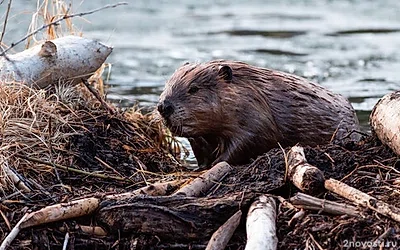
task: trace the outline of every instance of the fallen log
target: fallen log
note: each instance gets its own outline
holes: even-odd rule
[[[196,197],[201,196],[207,193],[211,188],[213,186],[218,182],[225,176],[228,174],[232,167],[226,162],[220,162],[204,173],[177,191],[172,195],[183,195],[189,197]]]
[[[304,153],[304,149],[299,146],[293,146],[290,150],[287,157],[288,159],[288,175],[293,184],[302,191],[306,193],[313,194],[318,194],[324,191],[324,181],[325,180],[323,172],[314,166],[308,164]]]
[[[236,213],[239,207],[244,208],[249,205],[250,200],[255,199],[255,194],[251,193],[244,193],[240,192],[226,195],[221,197],[187,197],[178,195],[174,196],[138,196],[128,200],[111,204],[107,202],[100,204],[100,208],[96,216],[97,221],[112,233],[131,233],[155,236],[160,237],[161,241],[182,243],[200,240],[203,241],[208,241],[213,233],[233,215]]]
[[[371,209],[400,223],[400,210],[399,208],[379,200],[363,192],[344,183],[331,178],[325,181],[325,188],[330,191],[335,193],[357,204]]]
[[[206,248],[206,250],[224,250],[232,236],[238,226],[239,225],[242,214],[240,210],[237,212],[224,223],[212,236]]]
[[[297,194],[289,199],[291,204],[296,208],[319,211],[335,215],[342,215],[346,214],[347,215],[356,217],[360,215],[360,210],[355,207],[350,205],[337,203],[332,201],[320,199],[306,194],[301,193],[297,193]]]
[[[74,36],[67,36],[47,41],[40,45],[38,45],[19,53],[0,58],[0,82],[13,81],[23,82],[30,86],[42,88],[59,81],[69,82],[72,84],[77,84],[83,79],[87,79],[101,66],[112,51],[112,48],[96,41]]]
[[[272,250],[277,249],[278,240],[276,233],[276,204],[275,199],[271,197],[266,195],[261,195],[251,206],[248,213],[246,224],[247,241],[246,245],[245,250]]]
[[[386,95],[380,99],[374,107],[371,113],[370,118],[370,123],[373,130],[382,143],[388,146],[398,155],[400,155],[400,91],[397,91]]]

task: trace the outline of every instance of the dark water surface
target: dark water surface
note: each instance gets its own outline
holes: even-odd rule
[[[240,60],[253,64],[294,73],[316,81],[330,89],[349,98],[356,109],[362,124],[366,125],[370,110],[379,98],[389,92],[399,89],[400,81],[400,0],[373,1],[369,0],[336,1],[322,0],[271,0],[267,1],[255,0],[250,1],[232,0],[227,1],[195,0],[179,1],[134,0],[128,1],[129,5],[106,10],[85,17],[86,21],[78,18],[73,20],[77,27],[82,30],[85,37],[98,39],[115,47],[108,61],[113,64],[108,98],[127,107],[139,102],[140,105],[152,106],[156,103],[165,81],[184,61],[201,62],[219,58]],[[12,17],[9,21],[4,43],[10,44],[26,33],[32,12],[36,9],[36,1],[22,0],[13,0]],[[117,1],[106,0],[86,1],[73,1],[73,12],[80,12],[103,6]],[[0,16],[3,21],[7,0],[0,7]]]

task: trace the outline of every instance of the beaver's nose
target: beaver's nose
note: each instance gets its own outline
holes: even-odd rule
[[[159,112],[162,116],[164,118],[169,118],[169,116],[173,114],[174,110],[172,103],[168,101],[163,101],[165,102],[160,102],[157,107],[157,108]]]

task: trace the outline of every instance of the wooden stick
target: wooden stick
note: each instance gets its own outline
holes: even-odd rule
[[[291,180],[297,188],[306,193],[314,194],[318,194],[322,192],[324,187],[324,182],[325,178],[321,170],[307,163],[304,152],[303,148],[299,146],[295,146],[291,148],[288,154],[288,175]]]
[[[106,236],[108,235],[106,231],[101,227],[97,226],[91,226],[79,225],[79,227],[84,233],[93,235],[98,236]]]
[[[97,226],[91,226],[81,225],[77,224],[75,228],[76,229],[80,229],[83,233],[95,236],[101,236],[99,237],[106,236],[109,234],[101,227]],[[58,229],[62,232],[68,232],[69,229],[67,227],[63,226]]]
[[[90,214],[98,208],[100,201],[98,198],[86,198],[66,203],[62,203],[49,206],[43,208],[37,211],[30,213],[26,219],[21,223],[21,228],[25,228],[42,224],[63,220],[82,216]]]
[[[226,221],[212,236],[206,248],[206,250],[224,250],[232,236],[238,226],[239,225],[242,214],[243,213],[239,210]]]
[[[100,102],[104,109],[105,108],[112,116],[116,112],[114,108],[105,101],[104,100],[100,95],[100,94],[97,90],[90,86],[89,82],[85,79],[83,78],[81,79],[84,84],[87,88],[96,98]]]
[[[15,226],[3,241],[1,245],[0,246],[0,250],[4,250],[8,247],[18,234],[21,229],[22,229],[21,225],[24,221],[27,218],[28,214],[25,214]]]
[[[172,195],[183,195],[189,197],[197,197],[206,194],[210,188],[218,182],[232,169],[230,165],[226,162],[220,162],[204,173],[195,179],[191,182],[180,189]]]
[[[274,198],[270,197],[266,195],[261,195],[251,206],[248,213],[246,225],[247,239],[245,250],[256,250],[260,249],[267,250],[273,250],[277,249],[278,240],[276,234],[276,204]]]
[[[175,181],[171,181],[162,183],[157,183],[149,185],[133,191],[119,194],[108,195],[104,197],[107,200],[116,200],[114,199],[120,200],[132,198],[136,196],[141,194],[145,194],[151,196],[161,196],[165,195],[171,191],[174,190],[185,182],[187,181],[185,180],[173,180]]]
[[[344,214],[356,217],[360,215],[360,211],[356,207],[349,205],[321,199],[305,194],[301,193],[297,193],[296,195],[290,198],[290,201],[295,207],[303,209],[315,210],[324,212],[336,215],[342,215]]]
[[[15,184],[18,189],[24,192],[30,192],[31,190],[25,183],[24,181],[21,177],[15,170],[10,168],[8,165],[7,161],[3,161],[2,165],[1,163],[2,169],[3,171],[8,178]],[[6,182],[5,180],[2,180],[6,177],[4,176],[0,181],[4,186]]]
[[[63,246],[62,250],[67,250],[67,248],[69,240],[70,237],[68,231],[65,236],[64,243],[63,241]]]
[[[12,0],[9,0],[7,8],[6,14],[3,25],[2,31],[0,37],[0,47],[2,50],[2,45],[3,39],[6,29],[7,24],[10,11],[12,2]]]
[[[325,181],[325,187],[326,189],[335,193],[359,205],[369,208],[398,222],[400,222],[400,208],[390,205],[371,196],[363,192],[344,183],[331,178]]]

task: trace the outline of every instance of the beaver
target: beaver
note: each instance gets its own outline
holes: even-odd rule
[[[347,99],[317,84],[295,75],[270,69],[253,66],[243,62],[222,60],[215,60],[205,63],[187,63],[179,68],[175,72],[167,82],[158,102],[157,108],[162,117],[165,124],[174,135],[188,138],[199,166],[209,166],[224,160],[233,165],[248,163],[251,159],[279,146],[285,147],[298,144],[314,146],[328,143],[334,138],[342,138],[352,131],[359,129],[359,123],[353,108]]]

